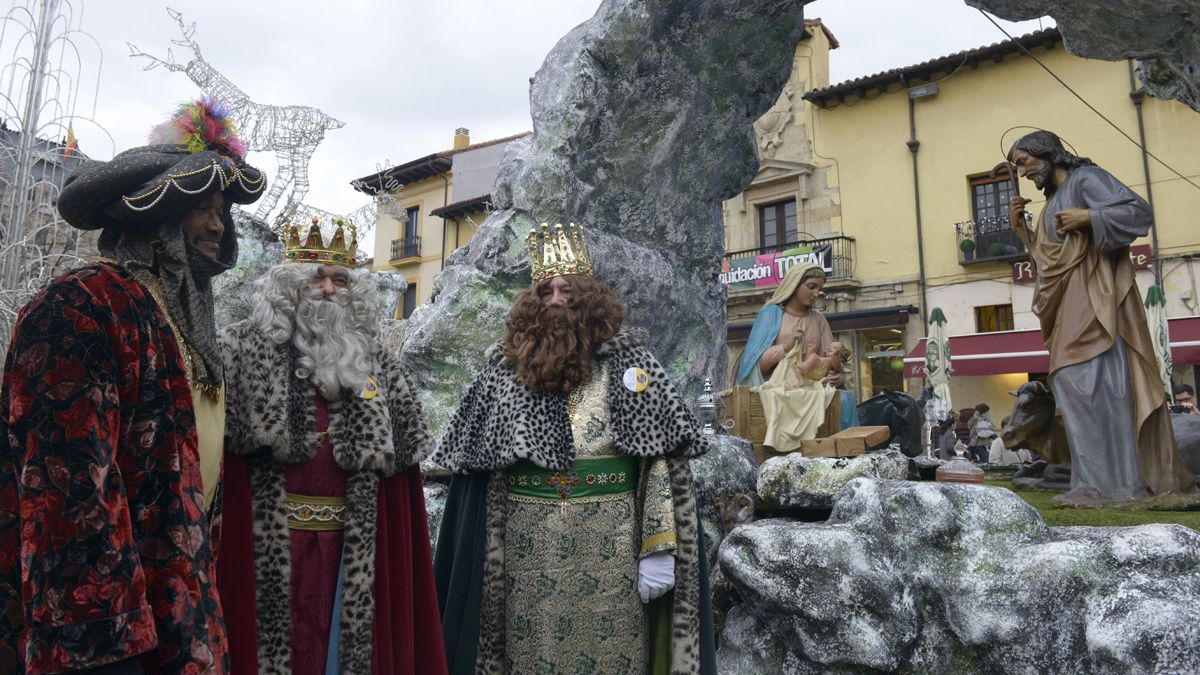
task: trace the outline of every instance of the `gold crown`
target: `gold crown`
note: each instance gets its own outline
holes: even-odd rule
[[[327,246],[323,241],[319,225],[319,219],[314,216],[305,238],[302,243],[300,233],[300,226],[296,224],[287,224],[283,229],[285,247],[284,262],[301,262],[343,266],[349,268],[353,267],[357,245],[357,231],[354,224],[339,217],[334,219],[337,227],[333,236]],[[350,239],[347,245],[345,234],[346,226],[350,232]]]
[[[592,275],[592,266],[587,250],[583,227],[572,223],[565,230],[562,224],[555,224],[552,231],[548,223],[541,223],[540,230],[535,227],[528,235],[526,241],[531,263],[532,283],[536,284],[546,279],[569,274]]]

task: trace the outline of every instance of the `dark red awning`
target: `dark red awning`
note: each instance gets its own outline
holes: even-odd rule
[[[952,376],[970,376],[1045,372],[1049,371],[1049,355],[1038,329],[949,336],[953,372]],[[1168,318],[1173,365],[1200,364],[1200,317]],[[924,378],[925,342],[923,338],[905,358],[905,378]]]

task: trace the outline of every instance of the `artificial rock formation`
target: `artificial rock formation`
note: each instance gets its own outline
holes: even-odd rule
[[[442,480],[426,478],[423,485],[428,530],[431,541],[431,546],[435,548],[449,490],[448,484]]]
[[[1047,15],[1053,17],[1064,37],[1064,45],[1070,53],[1084,57],[1108,60],[1137,59],[1140,78],[1153,96],[1178,100],[1200,112],[1200,6],[1192,0],[965,0],[968,5],[983,9],[1002,18],[1015,21],[1032,19]]]
[[[932,481],[936,480],[936,470],[945,462],[936,458],[922,455],[908,459],[908,480],[919,480]]]
[[[482,224],[466,249],[452,256],[435,284],[433,305],[422,307],[409,322],[402,353],[426,393],[423,401],[435,433],[444,427],[481,362],[483,351],[500,338],[513,296],[530,284],[525,238],[530,229],[542,221],[585,224],[596,277],[618,289],[628,309],[628,324],[650,329],[650,346],[688,396],[698,394],[703,379],[725,373],[725,293],[717,278],[723,251],[720,202],[748,186],[758,166],[751,124],[773,104],[790,75],[793,51],[803,29],[802,0],[604,0],[594,17],[573,30],[555,46],[531,82],[532,135],[509,146],[492,193],[498,209]]]
[[[976,672],[1071,673],[1200,672],[1200,533],[1179,525],[1154,525],[1126,528],[1048,527],[1033,509],[1007,490],[983,486],[858,479],[844,487],[827,522],[812,524],[774,518],[739,527],[726,538],[719,555],[721,569],[744,602],[729,612],[717,657],[721,673]]]
[[[909,460],[896,450],[843,458],[805,457],[797,453],[769,459],[758,470],[757,493],[770,508],[778,510],[804,509],[811,510],[827,510],[833,507],[835,497],[846,484],[855,479],[864,477],[901,480],[907,479]]]
[[[751,443],[743,438],[726,434],[718,434],[710,437],[711,451],[691,461],[696,493],[703,517],[720,523],[719,502],[724,502],[738,494],[749,494],[755,492],[758,466]]]

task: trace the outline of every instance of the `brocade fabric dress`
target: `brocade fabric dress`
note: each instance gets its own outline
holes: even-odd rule
[[[674,549],[674,519],[667,468],[664,459],[643,461],[616,453],[606,395],[607,367],[599,364],[590,380],[571,397],[571,428],[578,453],[571,472],[549,472],[523,461],[504,472],[508,490],[504,520],[506,672],[540,674],[561,673],[634,674],[646,672],[648,662],[647,617],[637,589],[639,557]],[[558,487],[570,491],[568,499],[546,498],[546,476]],[[593,496],[577,496],[588,490],[604,487],[610,493]],[[640,474],[649,471],[639,492]],[[540,485],[543,496],[533,496]]]

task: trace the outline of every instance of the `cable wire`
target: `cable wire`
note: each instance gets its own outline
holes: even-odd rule
[[[1042,68],[1088,108],[1129,141],[1165,168],[1200,191],[1200,186],[1159,158],[1130,136],[1116,124],[1092,105],[1032,53],[1019,41],[1010,34],[984,10],[979,9],[980,13],[1022,51],[1026,55],[1031,58]]]

